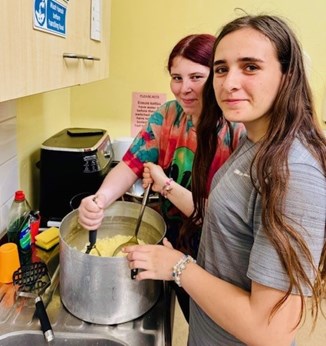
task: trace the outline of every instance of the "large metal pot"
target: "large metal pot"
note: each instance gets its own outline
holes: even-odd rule
[[[161,281],[145,280],[140,282],[132,280],[126,258],[122,257],[99,257],[86,254],[82,251],[88,241],[88,231],[84,230],[78,223],[78,211],[76,210],[68,214],[62,221],[60,228],[60,291],[62,302],[71,313],[82,320],[93,323],[110,325],[130,321],[144,314],[156,303],[160,295]],[[105,217],[97,233],[98,239],[119,234],[132,236],[135,228],[140,208],[139,203],[116,201],[105,210]],[[138,237],[150,244],[157,244],[164,238],[166,226],[161,215],[151,208],[146,207]]]

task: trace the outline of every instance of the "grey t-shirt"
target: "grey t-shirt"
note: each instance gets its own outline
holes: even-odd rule
[[[246,139],[216,174],[213,181],[204,222],[197,263],[210,273],[247,291],[251,291],[251,280],[266,286],[286,291],[288,287],[288,280],[277,253],[265,234],[261,226],[261,198],[254,188],[250,178],[250,165],[256,150],[255,144]],[[295,227],[304,237],[312,253],[314,260],[318,264],[325,237],[326,203],[326,180],[323,172],[312,156],[297,139],[291,149],[289,159],[290,180],[288,192],[286,198],[286,214],[295,221],[300,223],[308,233]],[[215,345],[228,346],[245,345],[230,334],[214,323],[195,302],[191,300],[190,309],[190,320],[189,345],[208,346]],[[304,287],[304,295],[310,295],[308,289]]]

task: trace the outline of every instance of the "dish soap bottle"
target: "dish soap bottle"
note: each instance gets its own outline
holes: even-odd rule
[[[9,217],[7,230],[8,240],[10,242],[16,243],[18,247],[21,266],[31,263],[31,253],[32,255],[31,246],[30,217],[31,207],[26,199],[23,191],[20,190],[15,192],[15,197],[13,202],[9,211]]]

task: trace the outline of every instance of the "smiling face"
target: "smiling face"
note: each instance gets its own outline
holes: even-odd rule
[[[221,39],[216,48],[214,59],[214,74],[213,85],[216,99],[226,119],[235,122],[243,122],[246,126],[248,138],[255,142],[259,140],[266,132],[269,122],[269,112],[273,104],[279,89],[282,79],[281,66],[277,58],[275,48],[269,39],[264,35],[258,31],[251,28],[245,28],[232,32]]]
[[[202,110],[202,98],[203,88],[209,74],[209,67],[196,63],[177,55],[173,60],[170,73],[171,77],[170,87],[173,94],[182,107],[185,113],[193,116],[193,121],[196,122]]]

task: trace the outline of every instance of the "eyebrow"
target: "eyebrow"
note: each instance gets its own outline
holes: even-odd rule
[[[203,72],[199,72],[199,71],[197,72],[193,72],[189,74],[186,75],[188,76],[202,75],[206,74]],[[170,73],[171,76],[180,76],[183,74],[179,73]]]
[[[245,57],[238,59],[238,61],[243,62],[259,62],[263,63],[265,61],[263,60],[258,58],[250,57]],[[227,61],[222,59],[220,60],[216,60],[213,65],[215,66],[221,64],[225,64],[226,62]]]

